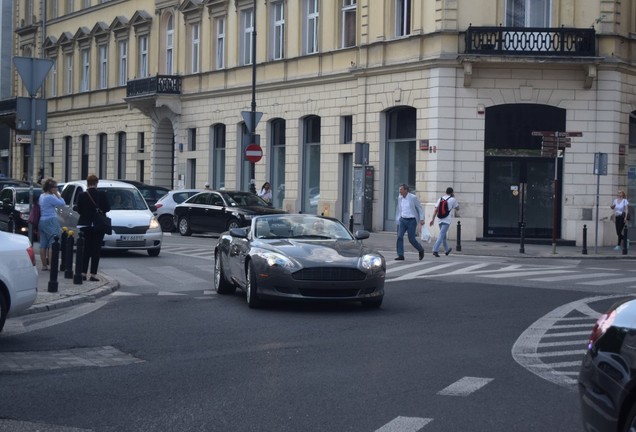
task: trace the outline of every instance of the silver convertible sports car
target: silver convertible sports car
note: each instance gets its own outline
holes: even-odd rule
[[[253,217],[250,227],[234,228],[221,235],[215,248],[214,280],[216,291],[220,294],[233,294],[237,287],[245,291],[249,307],[254,308],[261,306],[263,300],[277,298],[350,301],[360,301],[364,307],[379,308],[383,302],[386,265],[384,257],[363,244],[362,240],[369,237],[369,232],[361,230],[352,235],[343,224],[334,219],[304,214],[278,214]]]

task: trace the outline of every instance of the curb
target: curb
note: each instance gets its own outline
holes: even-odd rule
[[[92,289],[83,293],[56,300],[51,302],[34,305],[15,316],[21,316],[33,314],[50,311],[84,303],[94,302],[99,298],[112,293],[119,289],[119,282],[110,280],[108,282],[101,286]]]

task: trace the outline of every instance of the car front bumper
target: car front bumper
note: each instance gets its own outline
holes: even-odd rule
[[[115,232],[109,235],[105,235],[102,245],[102,249],[127,250],[141,250],[156,249],[161,247],[163,237],[163,233],[160,231],[158,232],[151,232],[144,234],[119,234]]]

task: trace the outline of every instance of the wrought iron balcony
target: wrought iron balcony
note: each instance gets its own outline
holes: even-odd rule
[[[131,80],[127,82],[127,97],[161,94],[181,94],[181,77],[174,75],[155,75],[157,76]]]
[[[465,38],[466,54],[506,55],[547,56],[596,56],[596,51],[595,29],[565,28],[566,27],[555,28],[501,27],[471,27],[467,29]]]

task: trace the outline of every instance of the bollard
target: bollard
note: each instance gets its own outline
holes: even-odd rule
[[[457,239],[456,250],[457,252],[461,252],[461,223],[459,220],[457,223]]]
[[[350,232],[353,232],[354,224],[354,219],[353,215],[351,215],[349,221],[349,228]]]
[[[68,235],[68,233],[66,227],[64,227],[63,230],[61,238],[60,251],[61,258],[60,262],[59,271],[64,272],[66,267],[66,246]]]
[[[65,279],[73,279],[73,255],[74,241],[73,232],[69,231],[67,240],[66,244],[65,267],[64,275]]]
[[[625,224],[623,230],[623,240],[622,251],[622,255],[627,255],[628,253],[628,249],[629,241],[627,237],[628,235],[628,228],[627,224]]]
[[[525,222],[522,222],[520,226],[520,246],[519,253],[525,253],[525,248],[524,244],[525,238]]]
[[[73,283],[76,285],[81,285],[82,283],[83,277],[81,272],[83,268],[83,259],[85,243],[84,234],[81,230],[78,234],[78,239],[76,245],[76,253],[75,270],[73,278]]]
[[[58,261],[60,253],[60,245],[58,236],[54,236],[54,241],[51,247],[50,277],[48,284],[48,292],[54,293],[58,291],[58,280],[57,282],[58,274]]]
[[[15,224],[13,218],[13,214],[10,214],[9,217],[7,227],[7,231],[13,233],[15,233]]]
[[[582,237],[583,245],[582,254],[585,255],[589,254],[588,253],[587,248],[587,226],[588,225],[584,224],[583,231],[583,239]]]

